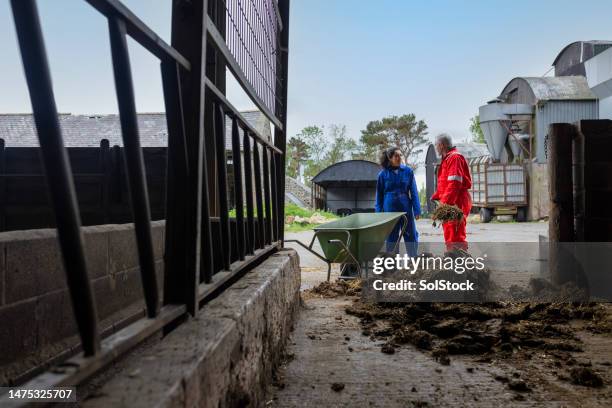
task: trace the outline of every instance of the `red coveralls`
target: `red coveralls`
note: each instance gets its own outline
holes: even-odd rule
[[[431,198],[433,200],[438,200],[442,203],[451,205],[455,205],[463,211],[465,217],[460,221],[451,221],[443,223],[444,237],[448,251],[457,248],[467,250],[468,246],[466,239],[466,219],[470,212],[472,203],[469,191],[472,185],[471,177],[468,165],[465,158],[453,147],[442,159],[438,172],[437,189]]]

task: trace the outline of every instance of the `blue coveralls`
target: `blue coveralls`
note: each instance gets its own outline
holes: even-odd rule
[[[418,244],[418,233],[416,229],[415,217],[421,214],[418,192],[413,171],[410,167],[402,164],[399,168],[394,169],[389,167],[380,171],[377,182],[377,186],[375,212],[406,212],[407,220],[408,224],[403,235],[406,247],[407,254],[412,257],[417,256]],[[386,241],[387,252],[391,252],[399,238],[399,234],[403,225],[403,218],[402,221],[398,222],[390,234]]]

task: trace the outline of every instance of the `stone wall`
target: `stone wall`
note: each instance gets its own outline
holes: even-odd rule
[[[312,208],[311,197],[311,188],[306,185],[302,183],[298,180],[287,176],[286,179],[285,186],[286,192],[292,193],[296,197],[309,208]]]
[[[34,374],[33,370],[61,355],[74,354],[80,346],[55,229],[41,229],[0,233],[0,351],[0,385],[22,380]],[[100,324],[101,336],[106,337],[138,318],[144,316],[143,296],[133,224],[91,226],[83,228],[87,262]],[[162,282],[164,237],[164,221],[152,222],[154,250],[159,282]]]

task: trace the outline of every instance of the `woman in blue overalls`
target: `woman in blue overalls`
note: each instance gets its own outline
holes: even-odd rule
[[[415,219],[419,219],[421,212],[415,177],[412,169],[402,163],[402,155],[400,149],[396,147],[386,149],[382,152],[380,162],[382,169],[378,176],[375,208],[376,212],[405,212],[408,224],[403,235],[406,247],[407,254],[412,257],[417,256],[418,242],[418,234],[416,227]],[[386,244],[387,252],[391,252],[399,238],[399,234],[403,225],[403,218],[394,228],[387,239]]]

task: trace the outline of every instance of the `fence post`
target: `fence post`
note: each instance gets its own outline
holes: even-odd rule
[[[550,124],[549,133],[549,146],[548,165],[550,198],[549,231],[550,250],[549,255],[549,268],[551,279],[557,284],[562,284],[569,281],[574,281],[574,273],[569,266],[572,262],[566,248],[562,248],[562,244],[575,241],[574,226],[572,168],[572,140],[576,131],[574,125],[563,123]]]
[[[274,144],[283,152],[278,157],[278,161],[275,168],[276,174],[276,179],[278,183],[277,190],[277,206],[278,214],[276,217],[278,234],[277,239],[281,241],[281,246],[284,239],[285,186],[286,168],[286,143],[287,121],[288,78],[288,71],[289,29],[289,24],[290,0],[279,0],[278,5],[280,17],[282,24],[282,30],[280,33],[279,45],[281,68],[278,74],[281,85],[280,97],[275,101],[281,100],[276,105],[275,113],[279,116],[283,126],[282,130],[275,128]]]
[[[188,72],[181,70],[180,75],[181,96],[184,110],[185,137],[189,164],[188,197],[186,204],[184,228],[174,230],[171,236],[167,236],[165,240],[184,239],[185,245],[185,268],[175,269],[166,264],[164,284],[164,303],[185,303],[190,314],[195,315],[198,308],[198,287],[201,262],[205,281],[209,281],[212,274],[212,259],[201,259],[202,236],[206,234],[210,238],[210,221],[207,207],[209,199],[208,190],[201,188],[206,185],[207,173],[205,159],[204,132],[204,113],[205,91],[203,82],[206,69],[206,28],[208,1],[174,1],[172,9],[172,46],[190,62],[191,68]],[[168,183],[172,183],[176,180],[168,179]]]

